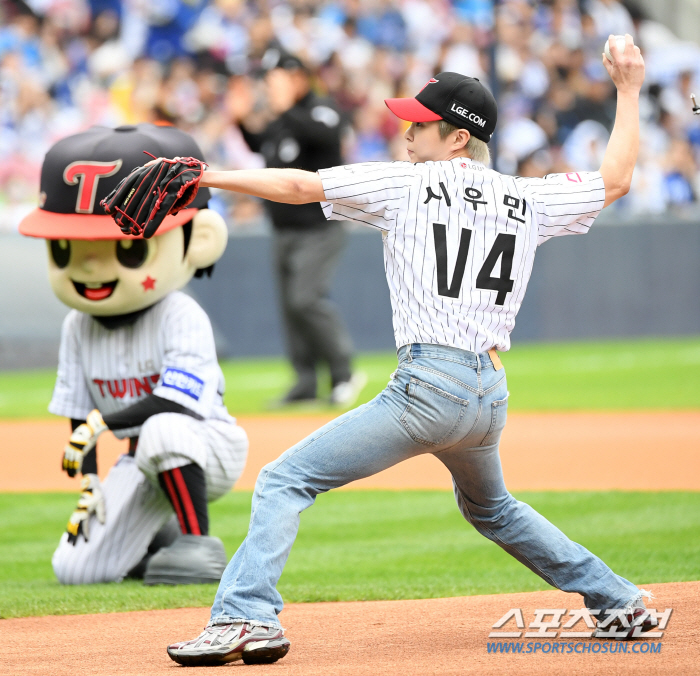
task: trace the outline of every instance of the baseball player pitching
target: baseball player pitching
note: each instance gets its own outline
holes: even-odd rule
[[[324,169],[317,173],[280,169],[204,173],[200,183],[289,203],[321,202],[327,217],[354,221],[381,230],[399,363],[385,390],[370,402],[330,422],[265,467],[257,480],[248,535],[224,572],[206,629],[198,638],[168,646],[169,657],[182,665],[212,665],[240,659],[248,663],[276,661],[290,650],[278,617],[284,604],[276,586],[296,536],[301,512],[311,506],[318,494],[371,475],[418,454],[431,453],[451,471],[457,504],[464,517],[480,532],[556,588],[581,594],[589,610],[619,610],[607,631],[630,638],[657,622],[643,606],[646,593],[612,571],[607,565],[506,490],[499,457],[499,441],[506,422],[508,395],[505,373],[496,351],[508,351],[515,318],[522,302],[538,246],[557,236],[587,233],[601,209],[628,192],[639,146],[638,97],[644,77],[644,61],[628,35],[624,53],[612,44],[613,62],[603,61],[618,90],[616,121],[600,171],[550,175],[542,180],[505,176],[488,168],[488,143],[496,126],[497,108],[494,98],[478,80],[451,72],[437,73],[415,98],[386,100],[392,112],[411,123],[405,135],[410,162],[371,163]],[[599,625],[597,636],[607,635]]]
[[[193,276],[212,267],[226,248],[227,232],[222,218],[206,208],[209,191],[199,192],[190,208],[163,219],[158,236],[151,240],[122,235],[99,205],[99,200],[146,158],[142,151],[203,156],[190,136],[175,129],[145,124],[114,129],[99,126],[60,141],[49,150],[42,166],[40,207],[26,217],[19,228],[23,234],[47,239],[50,284],[57,297],[72,309],[63,323],[57,379],[49,411],[71,419],[73,432],[63,454],[62,468],[71,476],[82,472],[82,495],[52,558],[55,574],[63,585],[119,581],[129,574],[144,577],[145,584],[218,582],[228,561],[221,540],[208,535],[208,503],[229,491],[242,471],[248,451],[247,436],[223,406],[224,378],[217,361],[211,325],[207,315],[192,298],[179,291]],[[99,435],[109,429],[120,439],[129,438],[129,453],[121,457],[101,485],[98,475],[95,445]]]

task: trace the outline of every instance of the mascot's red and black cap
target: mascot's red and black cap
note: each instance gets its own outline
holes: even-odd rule
[[[39,206],[22,220],[18,230],[24,235],[48,239],[82,239],[87,240],[118,239],[134,239],[128,235],[123,235],[111,216],[106,215],[100,203],[133,169],[151,160],[144,150],[157,157],[189,156],[204,160],[202,152],[192,137],[177,128],[143,123],[112,128],[97,126],[58,141],[46,154],[42,167]],[[208,188],[201,188],[188,209],[166,217],[159,229],[159,234],[182,225],[191,220],[198,209],[206,206],[210,196]]]
[[[459,128],[465,129],[478,139],[488,143],[496,127],[497,119],[497,104],[492,94],[478,79],[451,72],[443,72],[438,74],[429,81],[415,98],[394,98],[385,100],[387,107],[400,119],[413,122],[425,122],[443,120]]]

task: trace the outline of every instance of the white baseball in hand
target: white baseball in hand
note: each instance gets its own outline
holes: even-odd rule
[[[624,35],[615,35],[614,38],[616,42],[617,48],[620,53],[624,53],[626,45],[626,40]],[[604,48],[604,54],[608,60],[612,63],[614,61],[610,51],[609,39],[607,39]]]

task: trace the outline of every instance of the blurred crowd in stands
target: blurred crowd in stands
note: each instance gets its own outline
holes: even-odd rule
[[[700,98],[700,46],[677,39],[666,26],[649,19],[634,4],[613,0],[294,0],[1,0],[0,17],[0,231],[14,230],[22,215],[36,204],[40,166],[45,152],[57,139],[95,124],[116,126],[147,121],[173,124],[195,135],[212,166],[231,168],[261,166],[261,158],[248,150],[235,124],[237,103],[252,92],[262,113],[266,103],[260,74],[262,56],[272,44],[297,54],[313,72],[315,90],[333,97],[349,122],[344,161],[406,159],[401,124],[382,103],[386,97],[415,95],[433,74],[446,69],[476,76],[494,88],[499,102],[499,125],[495,137],[497,170],[534,177],[557,171],[598,169],[614,119],[615,90],[600,60],[607,35],[630,33],[642,49],[648,70],[641,103],[642,147],[630,194],[617,204],[621,216],[691,210],[700,197],[700,118],[691,114],[690,94],[695,87]],[[260,221],[259,204],[240,199],[234,203],[217,203],[233,224],[244,225]]]

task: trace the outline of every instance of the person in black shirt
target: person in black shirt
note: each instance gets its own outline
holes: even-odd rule
[[[331,403],[345,407],[352,405],[365,382],[362,374],[351,373],[352,341],[336,308],[328,296],[331,281],[345,242],[345,233],[341,224],[326,221],[319,203],[291,205],[265,201],[265,206],[273,224],[274,262],[283,314],[288,353],[298,381],[280,402],[284,404],[315,400],[317,396],[317,364],[327,362],[331,378]],[[239,127],[251,150],[263,154],[267,167],[303,169],[313,171],[341,164],[341,140],[344,124],[332,101],[318,96],[311,90],[310,73],[298,57],[271,47],[263,57],[269,112],[274,118],[263,128],[254,130],[255,119],[248,114]]]

